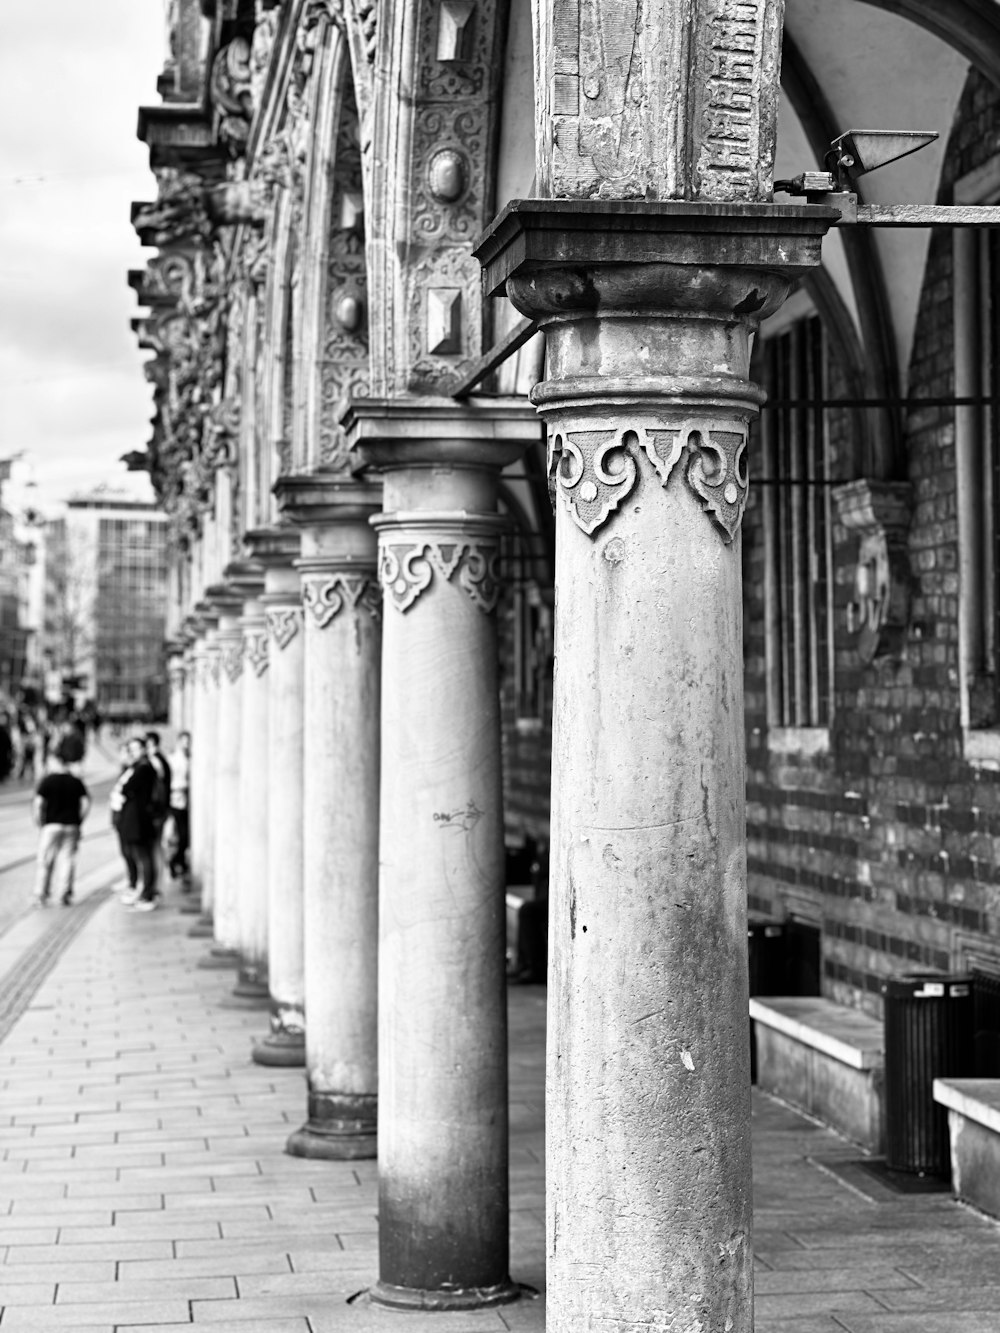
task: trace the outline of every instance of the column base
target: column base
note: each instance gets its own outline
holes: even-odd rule
[[[475,1309],[511,1303],[521,1298],[528,1291],[509,1279],[495,1286],[432,1290],[403,1287],[380,1281],[367,1291],[367,1298],[373,1305],[400,1310],[442,1311]]]
[[[373,1095],[357,1095],[310,1092],[308,1096],[308,1118],[305,1124],[290,1136],[285,1145],[288,1155],[312,1159],[333,1160],[350,1160],[373,1159],[377,1154],[377,1097]]]
[[[270,1002],[270,993],[265,974],[261,968],[252,964],[247,964],[241,961],[237,984],[232,992],[235,997],[257,1002],[264,1001]]]
[[[253,1062],[259,1065],[271,1067],[303,1067],[305,1063],[305,1032],[301,1026],[287,1026],[283,1021],[279,1011],[272,1016],[272,1029],[268,1036],[254,1044],[251,1057]]]
[[[197,963],[198,967],[205,970],[220,970],[240,967],[240,954],[234,950],[214,948]]]

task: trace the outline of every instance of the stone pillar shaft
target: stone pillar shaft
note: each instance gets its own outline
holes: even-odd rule
[[[384,601],[379,954],[379,1204],[380,1276],[372,1299],[393,1306],[443,1308],[490,1304],[517,1297],[508,1274],[508,1196],[504,862],[496,629],[500,519],[496,512],[497,474],[538,430],[522,407],[508,403],[480,416],[437,403],[382,405],[354,402],[347,423],[363,458],[384,474],[384,512],[376,521]]]
[[[214,871],[213,923],[216,945],[225,950],[236,950],[239,942],[238,900],[239,890],[239,849],[242,832],[239,803],[240,777],[242,640],[238,607],[230,607],[221,614],[217,635],[219,667],[218,716],[213,809],[214,823],[213,867]]]
[[[751,1181],[747,998],[741,552],[739,532],[748,486],[746,443],[761,394],[748,380],[749,334],[781,302],[794,276],[817,262],[828,211],[757,206],[562,204],[526,201],[510,206],[479,245],[491,291],[504,284],[513,302],[546,326],[548,379],[532,395],[547,425],[556,514],[555,642],[547,1054],[547,1322],[550,1333],[646,1331],[753,1333]]]
[[[268,901],[269,987],[272,1005],[272,1034],[253,1050],[257,1063],[302,1064],[304,1057],[304,945],[303,914],[304,770],[303,623],[299,572],[289,566],[267,570],[264,602],[269,634],[269,735],[267,764],[269,799],[268,828]]]
[[[265,610],[257,597],[246,600],[240,623],[242,634],[242,662],[240,712],[239,806],[240,836],[236,849],[239,883],[237,907],[240,976],[235,993],[250,998],[267,998],[268,853],[269,736],[268,715],[269,689],[267,676],[269,660]]]
[[[303,588],[303,765],[308,778],[303,791],[303,858],[304,968],[308,1089],[307,1122],[287,1142],[292,1155],[344,1159],[375,1156],[377,1105],[377,937],[379,730],[379,657],[381,637],[381,606],[375,575],[375,539],[367,520],[378,506],[378,488],[348,480],[301,477],[279,483],[279,501],[302,528],[302,555],[297,564]]]
[[[216,749],[215,722],[218,713],[215,704],[216,684],[213,673],[216,654],[213,645],[214,631],[208,628],[195,643],[191,675],[192,689],[191,697],[192,713],[191,720],[192,742],[189,796],[190,860],[192,879],[195,887],[200,891],[202,910],[207,910],[211,903],[211,853],[214,840],[206,834],[212,828],[210,805],[212,773],[208,761]]]
[[[433,1291],[451,1286],[486,1289],[506,1284],[508,1195],[507,1168],[504,858],[499,751],[499,717],[495,618],[435,570],[434,585],[405,616],[397,609],[387,615],[383,654],[382,918],[380,936],[380,1037],[383,1113],[380,1140],[380,1277],[385,1286]],[[499,523],[489,518],[442,516],[427,523],[390,512],[378,523],[388,604],[399,599],[394,550],[434,544],[435,551],[456,550],[471,541],[495,555]],[[454,496],[454,509],[477,508],[483,497]]]

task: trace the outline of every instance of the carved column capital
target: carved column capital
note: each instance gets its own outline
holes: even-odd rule
[[[380,534],[379,557],[379,578],[386,597],[400,613],[410,611],[426,591],[449,584],[461,591],[484,613],[491,614],[496,608],[500,596],[499,547],[500,535],[509,525],[502,517],[396,512],[374,520],[373,525]]]
[[[317,628],[324,629],[343,613],[365,615],[377,621],[381,618],[382,600],[377,580],[370,568],[358,568],[355,564],[338,559],[320,559],[303,559],[298,565],[301,574],[303,606],[311,621]]]
[[[266,622],[262,625],[255,616],[252,621],[248,620],[244,622],[242,648],[244,665],[258,677],[263,676],[267,670],[269,662],[268,647],[268,634]]]
[[[819,262],[821,239],[834,218],[830,210],[795,206],[543,201],[511,203],[480,241],[476,254],[484,265],[487,291],[506,292],[516,307],[546,329],[549,378],[530,395],[549,430],[549,467],[556,495],[581,531],[593,537],[626,502],[647,487],[686,484],[727,545],[739,530],[748,490],[747,447],[750,423],[764,396],[749,380],[749,334],[780,305],[795,280]]]
[[[268,633],[278,651],[283,651],[292,641],[299,632],[303,622],[303,612],[301,604],[297,605],[268,605],[266,610]]]

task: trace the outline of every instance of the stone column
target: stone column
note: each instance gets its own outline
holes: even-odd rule
[[[751,1173],[747,1001],[741,554],[740,525],[748,489],[747,430],[763,394],[748,381],[749,333],[779,305],[793,280],[817,262],[828,210],[774,206],[524,201],[508,206],[479,245],[489,291],[501,290],[546,328],[548,378],[531,395],[546,422],[556,506],[556,666],[554,679],[547,1085],[547,1317],[550,1333],[665,1329],[752,1333]]]
[[[191,683],[189,679],[183,643],[169,644],[167,648],[168,662],[167,669],[169,689],[169,725],[174,736],[185,727],[185,721],[188,711],[187,699]]]
[[[300,1066],[305,1063],[303,884],[304,796],[303,621],[300,576],[291,560],[299,551],[299,533],[271,534],[282,558],[265,563],[265,592],[261,600],[266,612],[269,641],[269,735],[266,765],[268,792],[267,927],[271,1029],[268,1036],[254,1046],[252,1059],[261,1065]]]
[[[242,832],[239,804],[240,787],[241,679],[243,668],[242,630],[239,623],[241,602],[231,597],[225,603],[219,602],[219,623],[216,636],[219,658],[218,714],[214,771],[214,794],[212,806],[214,833],[212,858],[214,891],[212,913],[215,944],[208,958],[202,960],[203,965],[221,964],[238,966],[239,923],[238,916],[239,873],[239,849]]]
[[[499,537],[506,523],[497,512],[497,474],[539,436],[537,423],[522,402],[493,401],[481,409],[435,400],[354,401],[343,421],[353,448],[384,480],[384,512],[376,521],[385,611],[382,666],[382,776],[380,842],[379,1027],[379,1157],[380,1275],[371,1299],[392,1306],[436,1309],[470,1307],[515,1299],[519,1292],[508,1275],[508,1202],[504,863],[496,625]]]
[[[265,610],[260,598],[265,586],[260,582],[246,598],[239,624],[242,632],[242,657],[238,791],[239,839],[234,851],[237,861],[238,883],[237,906],[237,946],[240,958],[238,979],[233,993],[237,998],[257,1003],[268,1002],[267,963],[268,885],[268,798],[271,776],[268,769],[269,745],[268,711],[269,695],[267,675],[269,659]]]
[[[377,1091],[376,1000],[378,842],[380,601],[375,574],[375,539],[367,520],[378,509],[379,487],[320,475],[284,478],[275,489],[282,512],[301,526],[302,554],[299,563],[304,609],[303,758],[306,775],[302,808],[304,827],[304,969],[308,1084],[307,1121],[288,1139],[287,1152],[298,1156],[343,1159],[372,1157],[375,1153]]]
[[[191,681],[191,722],[192,742],[189,798],[190,854],[193,887],[199,896],[201,913],[207,918],[206,927],[197,926],[196,934],[210,932],[214,885],[214,781],[217,744],[219,657],[214,622],[202,617],[202,633],[194,647]]]

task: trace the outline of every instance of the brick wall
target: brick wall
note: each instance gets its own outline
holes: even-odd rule
[[[913,486],[914,508],[909,547],[915,585],[911,618],[903,660],[861,665],[846,629],[846,608],[853,584],[858,540],[834,523],[835,611],[834,712],[828,752],[812,757],[773,753],[766,718],[762,507],[758,500],[748,508],[744,540],[748,762],[748,855],[750,910],[780,917],[792,913],[822,926],[823,991],[836,999],[880,1014],[879,984],[889,974],[916,968],[946,969],[960,963],[970,945],[989,953],[1000,923],[1000,775],[971,768],[962,758],[958,666],[958,559],[953,412],[943,407],[910,411],[904,422],[906,477]],[[952,262],[950,233],[932,233],[909,374],[910,392],[930,397],[953,393]],[[962,98],[946,152],[940,201],[949,202],[952,183],[1000,149],[1000,92],[972,72]]]

